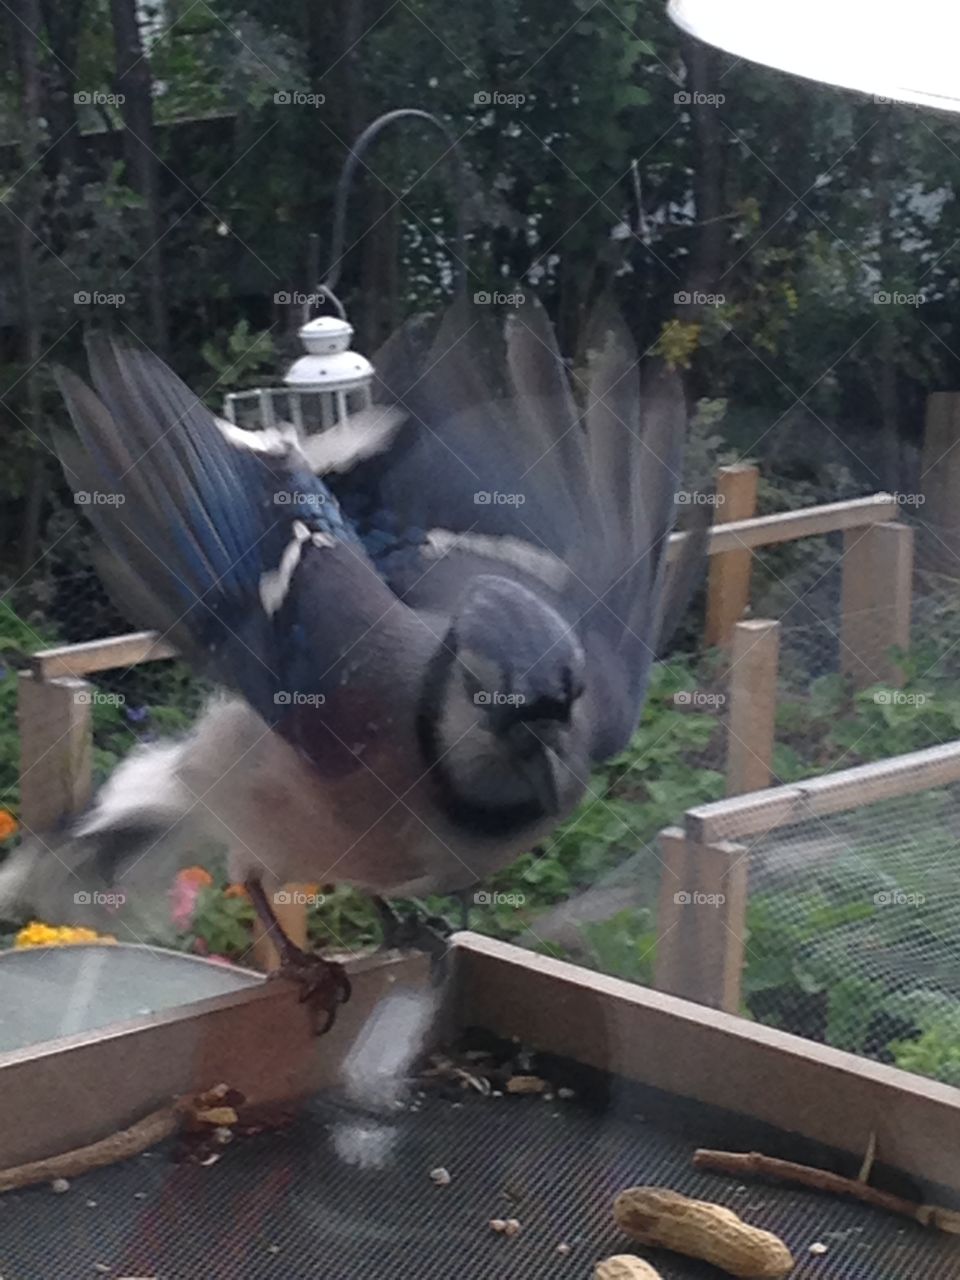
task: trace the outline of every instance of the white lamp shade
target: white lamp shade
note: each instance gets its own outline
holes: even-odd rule
[[[789,0],[669,0],[668,13],[683,30],[707,43],[744,58],[811,79],[859,91],[883,101],[911,103],[950,111],[960,111],[960,4],[955,0]]]
[[[351,350],[328,355],[304,355],[294,362],[284,378],[284,383],[288,386],[303,389],[308,388],[321,391],[349,390],[369,384],[373,374],[373,365],[363,356]]]
[[[300,328],[299,336],[307,352],[293,363],[284,378],[285,384],[294,388],[318,390],[349,390],[368,385],[373,375],[373,365],[363,356],[349,349],[354,332],[353,327],[345,320],[332,316],[322,316],[309,321]]]

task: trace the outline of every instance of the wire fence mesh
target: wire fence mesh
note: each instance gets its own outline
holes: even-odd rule
[[[960,1085],[960,793],[960,786],[950,786],[866,805],[853,811],[793,824],[752,843],[748,852],[749,889],[743,994],[745,1011],[757,1020],[815,1040]]]

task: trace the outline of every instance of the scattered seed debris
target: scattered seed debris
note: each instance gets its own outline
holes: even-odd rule
[[[561,1242],[556,1247],[556,1252],[562,1256],[568,1255],[571,1251],[571,1246],[565,1242]]]
[[[827,1246],[821,1242],[815,1242],[809,1246],[809,1252],[814,1255],[825,1255],[828,1251]]]
[[[231,1106],[221,1106],[215,1107],[201,1108],[195,1111],[194,1117],[197,1122],[219,1128],[238,1124],[238,1115],[236,1109]]]
[[[490,1220],[489,1225],[492,1230],[497,1233],[512,1237],[518,1234],[521,1229],[521,1223],[515,1218],[509,1218],[507,1219],[494,1219]]]
[[[560,1099],[567,1100],[575,1098],[576,1094],[575,1090],[567,1086],[561,1086],[556,1090],[557,1095]]]
[[[442,1167],[437,1167],[430,1171],[429,1178],[438,1186],[448,1186],[452,1180],[452,1176],[446,1168]]]
[[[511,1094],[544,1094],[548,1089],[548,1082],[537,1075],[515,1075],[506,1082],[506,1091]]]
[[[101,1274],[108,1274],[112,1269],[111,1265],[100,1262],[98,1262],[93,1264],[93,1269]]]
[[[66,1178],[59,1177],[52,1180],[50,1184],[51,1190],[58,1195],[69,1191],[70,1183]]]

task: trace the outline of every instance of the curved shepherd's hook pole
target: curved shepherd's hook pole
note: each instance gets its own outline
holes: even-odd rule
[[[354,143],[342,170],[335,196],[333,230],[331,240],[331,264],[324,280],[318,285],[318,289],[336,308],[343,318],[344,310],[334,291],[339,280],[344,248],[347,206],[351,185],[364,151],[386,126],[398,120],[414,118],[427,121],[440,131],[449,145],[449,155],[454,169],[457,212],[455,264],[454,271],[457,290],[462,293],[466,288],[465,239],[465,167],[458,141],[447,126],[432,113],[417,108],[402,108],[384,114],[367,126]]]

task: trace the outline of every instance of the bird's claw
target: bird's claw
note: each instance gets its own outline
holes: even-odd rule
[[[297,948],[290,947],[283,954],[280,965],[268,977],[283,979],[297,983],[300,987],[300,1003],[309,1003],[314,1011],[326,1015],[324,1023],[316,1028],[315,1034],[322,1035],[329,1031],[334,1024],[339,1007],[349,999],[351,994],[351,983],[343,965]]]

